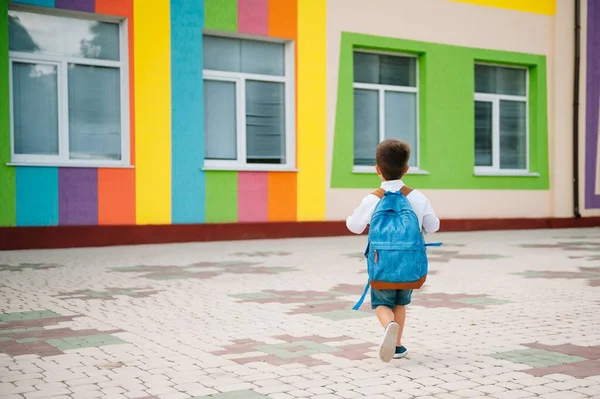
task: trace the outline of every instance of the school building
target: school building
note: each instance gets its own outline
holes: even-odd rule
[[[600,225],[599,115],[600,111],[600,0],[0,0],[0,249],[57,247],[204,240],[344,234],[346,217],[380,182],[374,170],[374,147],[384,138],[402,138],[412,145],[411,169],[405,183],[423,191],[431,200],[445,230]]]

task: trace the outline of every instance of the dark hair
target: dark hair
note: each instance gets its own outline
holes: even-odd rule
[[[410,147],[408,143],[397,139],[387,139],[378,144],[376,151],[376,161],[381,171],[382,175],[385,180],[398,180],[404,175],[410,156]]]

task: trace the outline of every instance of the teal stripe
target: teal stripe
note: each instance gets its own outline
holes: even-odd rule
[[[55,6],[55,0],[12,0],[12,3],[23,4],[36,6],[40,6],[54,8]]]
[[[17,167],[16,170],[17,226],[47,226],[58,225],[59,216],[58,175],[58,168],[52,167]]]
[[[203,223],[205,220],[205,174],[201,169],[204,163],[203,110],[202,47],[202,30],[204,26],[204,0],[193,1],[171,0],[170,6],[171,18],[171,32],[172,142],[172,224]]]

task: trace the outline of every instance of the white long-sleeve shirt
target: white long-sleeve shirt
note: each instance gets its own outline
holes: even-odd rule
[[[417,217],[423,233],[426,234],[432,234],[439,230],[440,222],[438,218],[435,214],[430,202],[422,193],[417,190],[413,190],[407,197]],[[346,220],[346,224],[349,230],[356,234],[360,234],[365,230],[369,223],[380,198],[373,194],[369,194]],[[381,188],[387,191],[395,192],[400,190],[404,185],[403,180],[382,181]]]

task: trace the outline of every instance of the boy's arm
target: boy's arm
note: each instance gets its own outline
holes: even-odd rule
[[[370,194],[362,200],[361,204],[354,210],[353,214],[349,216],[346,220],[346,224],[348,229],[352,232],[356,234],[361,234],[365,230],[369,223],[372,215],[379,200],[377,196]]]
[[[440,227],[440,222],[433,209],[429,200],[427,200],[423,210],[423,217],[422,221],[423,225],[422,227],[423,231],[427,234],[432,234],[438,231]]]

